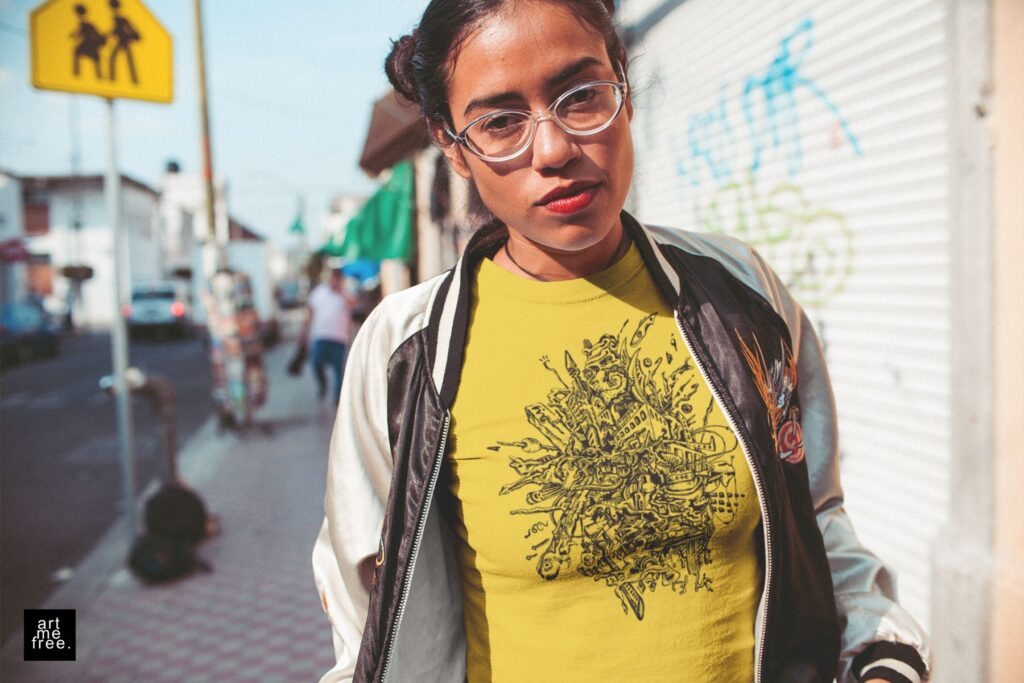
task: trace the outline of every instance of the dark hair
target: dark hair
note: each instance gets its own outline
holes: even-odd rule
[[[520,0],[431,0],[422,17],[418,27],[411,33],[393,42],[391,51],[385,63],[385,70],[390,81],[398,94],[419,106],[424,117],[429,121],[453,124],[448,102],[448,83],[459,47],[470,31],[491,15]],[[568,6],[574,13],[579,21],[604,37],[608,55],[612,64],[621,63],[625,69],[626,53],[624,44],[613,24],[614,0],[548,0]]]

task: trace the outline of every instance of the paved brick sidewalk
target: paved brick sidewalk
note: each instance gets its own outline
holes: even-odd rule
[[[126,552],[123,528],[113,529],[81,567],[73,580],[46,603],[45,608],[77,608],[77,662],[21,662],[21,636],[12,637],[3,650],[3,681],[13,682],[191,682],[315,681],[332,663],[330,630],[313,585],[310,554],[321,518],[327,447],[334,407],[318,404],[309,371],[300,379],[288,377],[284,370],[290,350],[285,344],[267,356],[271,400],[259,416],[273,427],[272,436],[255,431],[241,435],[217,434],[212,422],[185,447],[180,459],[182,478],[197,489],[211,511],[220,516],[222,532],[199,547],[199,554],[213,566],[213,573],[198,573],[174,583],[156,587],[141,586],[124,566]]]

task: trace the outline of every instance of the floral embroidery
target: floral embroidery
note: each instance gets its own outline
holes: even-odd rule
[[[777,430],[777,444],[780,457],[787,462],[797,463],[804,459],[803,437],[802,429],[799,419],[799,409],[794,405],[790,411],[791,417]]]
[[[766,407],[777,452],[780,458],[789,463],[794,464],[801,462],[805,455],[799,405],[796,400],[797,372],[792,353],[784,341],[780,341],[780,358],[768,361],[755,337],[752,350],[737,332],[744,356],[753,374],[756,387]]]

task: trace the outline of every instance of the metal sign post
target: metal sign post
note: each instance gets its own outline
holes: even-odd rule
[[[108,162],[105,181],[106,203],[111,226],[114,260],[114,288],[116,311],[112,332],[112,351],[114,390],[117,407],[117,419],[121,453],[121,462],[126,526],[130,543],[134,541],[137,529],[135,505],[135,473],[133,425],[130,394],[126,378],[128,363],[128,350],[126,322],[122,312],[128,303],[125,284],[128,274],[126,240],[121,224],[120,189],[120,177],[117,164],[115,101],[107,98],[108,138]]]
[[[129,275],[127,239],[121,220],[120,174],[117,167],[115,97],[167,103],[173,100],[173,43],[169,34],[140,0],[47,0],[33,10],[30,17],[32,86],[42,89],[101,96],[106,100],[108,119],[108,163],[105,180],[105,190],[114,256],[114,310],[112,332],[113,388],[116,394],[118,431],[121,448],[125,519],[130,543],[134,541],[136,532],[134,443],[130,392],[126,376],[128,353],[126,322],[122,312],[128,303]]]

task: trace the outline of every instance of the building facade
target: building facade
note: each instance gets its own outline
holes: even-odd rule
[[[225,265],[250,275],[258,311],[263,322],[272,323],[276,316],[273,293],[274,279],[269,271],[273,250],[263,237],[231,216],[228,209],[228,185],[224,179],[214,179],[214,225],[212,230],[208,223],[206,188],[201,172],[182,172],[178,163],[172,161],[167,164],[160,185],[159,209],[161,221],[161,246],[164,256],[164,270],[167,278],[177,277],[190,282],[192,319],[203,325],[206,315],[203,293],[208,287],[207,275],[217,267],[215,244],[224,247]]]
[[[167,162],[160,184],[160,211],[163,224],[162,237],[162,246],[167,258],[170,269],[189,269],[192,265],[194,250],[212,237],[224,244],[229,240],[230,219],[228,211],[227,182],[219,178],[214,181],[214,225],[212,229],[208,224],[205,180],[199,172],[183,172],[177,162]]]
[[[47,301],[50,309],[71,309],[74,324],[94,328],[109,328],[118,313],[114,288],[114,244],[108,216],[102,175],[21,177],[23,219],[22,232],[24,242],[32,256],[28,262],[24,280],[26,291]],[[165,275],[160,233],[159,195],[152,187],[127,176],[121,176],[121,220],[126,239],[128,272],[123,285],[159,280]],[[79,284],[63,274],[67,266],[84,266],[92,269],[92,276]]]

